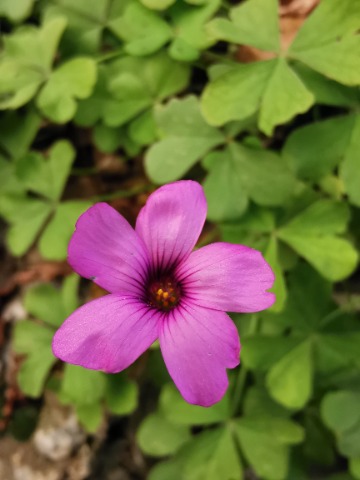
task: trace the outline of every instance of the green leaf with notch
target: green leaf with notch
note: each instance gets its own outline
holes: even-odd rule
[[[359,104],[358,89],[355,87],[350,87],[340,84],[313,70],[300,62],[293,62],[292,66],[308,89],[312,92],[315,97],[317,103],[325,105],[353,107]]]
[[[149,55],[157,51],[171,39],[172,35],[172,31],[169,25],[158,14],[147,8],[137,1],[130,1],[124,9],[124,14],[116,21],[116,34],[125,41],[125,51],[129,54],[135,56]]]
[[[251,63],[232,67],[209,83],[202,96],[202,110],[207,121],[212,125],[221,125],[231,120],[241,120],[259,111],[259,127],[265,133],[270,135],[276,125],[287,122],[297,114],[307,111],[314,102],[314,98],[294,71],[283,58]]]
[[[190,432],[188,427],[171,423],[160,411],[149,415],[143,420],[137,432],[137,437],[138,443],[141,449],[145,454],[157,457],[160,457],[173,454],[186,442],[191,438]]]
[[[75,405],[75,410],[78,418],[80,422],[85,428],[89,433],[95,433],[100,426],[104,415],[102,407],[100,403],[96,402],[97,403],[83,404],[79,404]]]
[[[99,77],[92,96],[85,100],[80,102],[75,121],[85,126],[92,125],[101,119],[107,126],[114,127],[120,126],[131,120],[138,120],[138,116],[149,111],[162,100],[182,90],[187,85],[190,72],[188,66],[173,61],[164,51],[146,58],[124,57],[112,63],[107,67],[100,67],[99,72]]]
[[[59,396],[63,403],[69,403],[82,406],[83,405],[91,405],[97,403],[104,396],[106,385],[106,378],[105,374],[99,371],[91,370],[76,365],[66,364],[65,367],[64,374]]]
[[[278,3],[276,0],[249,0],[244,3],[234,8],[230,12],[230,17],[238,30],[241,40],[239,43],[252,46],[267,51],[280,52],[280,43]]]
[[[100,49],[100,45],[104,31],[108,30],[117,36],[117,23],[124,13],[124,9],[128,4],[130,0],[77,0],[75,6],[73,0],[47,0],[45,8],[45,19],[52,19],[60,16],[67,18],[68,26],[63,37],[61,44],[61,51],[68,57],[73,57],[74,55],[93,54],[98,53]]]
[[[39,241],[39,250],[42,256],[45,258],[53,260],[61,260],[67,257],[67,246],[74,231],[76,222],[80,215],[84,213],[92,204],[90,201],[67,201],[59,204],[56,209],[54,215],[47,225]]]
[[[358,254],[350,242],[335,235],[344,232],[349,218],[349,213],[346,205],[341,203],[328,200],[320,200],[304,210],[278,231],[279,237],[294,249],[298,254],[302,256],[326,278],[333,281],[337,281],[349,276],[356,267],[358,260]]]
[[[76,113],[77,105],[76,100],[84,99],[90,96],[93,90],[96,80],[96,63],[92,58],[76,58],[65,63],[58,68],[53,72],[37,98],[37,105],[44,115],[57,123],[65,123],[72,119]]]
[[[170,421],[176,424],[185,425],[207,425],[220,422],[226,420],[230,415],[229,397],[227,395],[218,403],[213,406],[206,409],[202,407],[189,404],[182,398],[175,386],[171,384],[166,384],[161,392],[160,401],[160,406],[161,410]]]
[[[76,220],[92,203],[84,201],[69,201],[58,204],[74,160],[75,153],[71,144],[66,141],[59,141],[52,148],[47,159],[33,151],[16,161],[16,175],[23,190],[20,192],[16,191],[5,192],[2,196],[0,212],[10,224],[7,236],[8,245],[14,255],[21,255],[25,253],[38,236],[49,216],[53,213],[54,217],[49,222],[40,241],[40,251],[45,257],[59,260],[65,258],[67,253],[67,244],[73,232]],[[37,199],[26,195],[25,189],[43,195],[48,200]]]
[[[69,142],[62,140],[53,145],[49,153],[48,158],[44,158],[42,155],[32,152],[20,159],[16,163],[16,172],[18,177],[27,189],[40,194],[54,201],[59,200],[61,196],[71,169],[75,156],[75,151],[73,147]]]
[[[351,0],[327,0],[319,5],[300,30],[290,48],[289,55],[301,61],[307,65],[334,80],[347,85],[357,85],[360,81],[360,58],[357,53],[360,47],[360,39],[356,32],[360,29],[360,4]]]
[[[13,344],[14,350],[18,353],[28,355],[22,363],[19,370],[17,380],[22,391],[28,396],[37,398],[41,395],[47,377],[56,360],[52,353],[51,347],[51,343],[53,335],[53,330],[42,326],[31,321],[26,320],[17,323],[14,332]]]
[[[357,392],[342,390],[344,391],[330,392],[324,398],[321,407],[321,414],[324,422],[329,428],[335,432],[340,453],[351,458],[355,458],[360,456],[360,412],[359,408],[360,394]]]
[[[18,0],[14,2],[13,0],[2,0],[0,7],[0,16],[4,16],[8,18],[11,22],[18,22],[22,21],[30,15],[34,4],[35,0]]]
[[[24,300],[24,305],[27,311],[36,318],[54,327],[59,327],[65,318],[62,299],[59,291],[51,284],[40,284],[27,291]]]
[[[220,478],[223,480],[243,480],[243,471],[234,437],[230,428],[227,426],[215,429],[203,431],[186,444],[169,460],[157,464],[151,471],[149,476],[149,480],[167,480],[170,478],[173,480],[217,480]]]
[[[174,99],[164,106],[158,106],[155,112],[156,122],[163,138],[158,142],[152,145],[146,154],[145,165],[146,170],[150,178],[157,183],[164,183],[175,180],[182,177],[198,160],[210,150],[225,141],[224,135],[216,129],[208,125],[202,117],[197,100],[193,95],[181,100]]]
[[[209,205],[208,217],[212,220],[232,220],[242,215],[247,207],[249,197],[258,204],[266,206],[272,206],[281,205],[289,200],[293,194],[296,187],[296,181],[285,163],[281,158],[274,153],[267,150],[246,147],[238,143],[233,142],[228,145],[228,148],[221,152],[212,152],[204,159],[203,164],[210,171],[204,183],[204,187]]]
[[[187,479],[192,480],[217,480],[220,478],[226,480],[231,480],[235,479],[239,480],[243,480],[243,471],[241,462],[231,427],[225,426],[212,431],[205,431],[192,442],[186,445],[183,450],[183,454],[185,454],[184,467],[184,475],[183,480]]]
[[[35,321],[26,320],[17,323],[14,330],[13,347],[17,353],[27,355],[21,364],[18,376],[18,382],[21,389],[27,396],[38,397],[42,394],[46,380],[52,367],[57,360],[52,353],[51,346],[55,328],[59,327],[66,317],[70,313],[77,307],[78,301],[77,291],[80,277],[76,275],[71,275],[65,278],[61,291],[50,284],[39,284],[29,289],[26,293],[23,305],[30,314],[45,323],[40,324]]]
[[[289,459],[289,445],[300,443],[304,437],[304,433],[301,427],[289,420],[282,418],[261,416],[259,417],[245,417],[241,418],[235,422],[235,431],[237,435],[244,454],[246,458],[259,476],[264,477],[270,480],[280,480],[285,479],[288,471]]]
[[[0,146],[10,156],[15,160],[25,155],[33,141],[39,129],[41,122],[41,118],[33,108],[25,112],[9,111],[0,117]]]
[[[40,87],[47,79],[51,71],[52,61],[62,34],[66,26],[66,20],[63,18],[56,18],[46,22],[41,28],[29,27],[21,29],[14,34],[4,37],[4,53],[0,61],[0,109],[16,109],[22,106],[31,100],[36,94]]]
[[[201,104],[202,111],[207,122],[211,125],[220,126],[232,120],[242,120],[254,114],[258,110],[263,95],[270,78],[277,64],[276,60],[261,62],[255,62],[242,65],[234,66],[207,85],[202,95]]]
[[[181,2],[177,2],[170,8],[169,13],[172,19],[173,35],[173,40],[169,48],[169,55],[176,60],[188,62],[196,60],[200,56],[200,51],[205,49],[215,42],[208,34],[205,28],[205,25],[219,8],[221,4],[221,0],[205,0],[207,1],[196,2],[195,6],[191,5],[187,5]]]
[[[351,133],[354,129],[356,117],[355,115],[348,115],[344,116],[340,116],[313,123],[297,129],[288,137],[283,149],[282,154],[301,178],[313,180],[318,180],[322,177],[330,173],[343,159],[350,142]]]
[[[360,160],[358,155],[360,147],[360,115],[357,115],[355,119],[348,145],[347,146],[343,162],[340,167],[340,176],[344,182],[346,191],[349,197],[349,201],[360,208]]]
[[[266,380],[267,386],[272,397],[287,408],[298,409],[303,408],[312,396],[313,374],[314,367],[312,357],[312,345],[310,340],[302,343],[281,358],[270,370]]]
[[[208,205],[208,218],[213,221],[230,220],[238,218],[245,212],[248,206],[248,195],[242,184],[241,172],[241,165],[237,168],[237,163],[232,154],[230,148],[223,151],[215,151],[211,152],[203,159],[202,164],[208,171],[206,178],[203,185]]]
[[[259,127],[264,133],[270,136],[276,126],[287,122],[297,115],[306,112],[314,103],[314,97],[304,84],[301,79],[283,58],[279,58],[276,66],[269,80],[263,95],[260,108]]]
[[[136,383],[128,379],[122,374],[117,374],[115,375],[107,375],[106,378],[105,400],[109,409],[113,414],[120,415],[126,415],[132,413],[137,408],[138,402],[138,387]]]

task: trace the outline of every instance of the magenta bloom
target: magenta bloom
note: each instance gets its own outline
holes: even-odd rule
[[[274,294],[267,292],[274,282],[273,272],[259,252],[245,246],[225,243],[214,243],[192,252],[205,222],[207,207],[202,187],[194,181],[181,181],[161,187],[152,194],[138,216],[135,231],[116,210],[104,203],[97,204],[87,210],[79,219],[69,246],[69,262],[77,273],[92,280],[111,293],[88,303],[78,309],[67,319],[54,336],[53,353],[64,361],[91,369],[114,373],[125,369],[137,359],[155,340],[159,339],[161,349],[168,371],[187,402],[204,406],[209,406],[219,401],[226,391],[228,384],[226,369],[239,365],[240,344],[237,329],[225,311],[240,312],[256,312],[267,308],[274,303]]]

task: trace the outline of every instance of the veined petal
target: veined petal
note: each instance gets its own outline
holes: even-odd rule
[[[144,287],[149,261],[145,246],[134,230],[124,218],[114,209],[105,203],[99,203],[89,208],[78,220],[75,231],[68,246],[68,260],[73,269],[81,276],[91,279],[100,286],[112,293],[141,295]]]
[[[226,368],[234,368],[239,364],[240,344],[238,333],[234,324],[226,313],[208,309],[186,302],[182,302],[181,306],[175,309],[163,318],[159,335],[161,350],[168,370],[175,383],[185,400],[190,403],[205,406],[209,406],[219,401],[225,393],[228,386]]]
[[[161,316],[159,312],[150,308],[145,304],[132,297],[127,297],[111,294],[92,301],[79,308],[67,319],[56,333],[53,340],[53,352],[55,356],[66,362],[96,370],[101,370],[111,373],[116,373],[126,368],[136,360],[158,337],[159,323]]]
[[[152,261],[153,268],[165,270],[171,267],[188,256],[197,242],[205,221],[207,209],[205,196],[202,187],[195,181],[179,181],[162,187],[155,191],[148,199],[146,204],[141,211],[136,221],[136,231],[143,240],[147,248]]]
[[[198,305],[219,310],[235,312],[255,312],[263,310],[271,306],[275,300],[275,294],[265,291],[273,286],[274,275],[269,265],[258,251],[242,245],[236,245],[218,242],[204,247],[192,253],[177,269],[177,277],[182,284],[186,297]]]

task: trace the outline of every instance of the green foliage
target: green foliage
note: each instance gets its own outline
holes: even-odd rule
[[[271,401],[266,399],[260,407],[262,413],[258,414],[253,402],[247,404],[245,416],[226,422],[224,426],[218,426],[214,429],[203,432],[192,440],[187,441],[183,425],[205,424],[224,421],[231,414],[229,410],[220,414],[219,405],[228,405],[227,395],[221,403],[208,409],[187,405],[171,385],[165,385],[160,396],[159,411],[146,418],[138,432],[140,446],[144,452],[156,456],[165,455],[176,452],[172,460],[160,463],[152,470],[150,478],[155,480],[164,478],[170,474],[179,479],[195,478],[199,480],[225,478],[230,480],[234,478],[243,478],[243,466],[237,452],[240,447],[246,459],[259,475],[271,479],[285,478],[288,469],[289,455],[289,446],[303,441],[304,433],[302,428],[279,413],[279,410],[272,409]],[[161,430],[154,440],[150,427],[156,428],[155,420],[158,416],[157,425]],[[180,443],[180,432],[183,432]],[[167,445],[165,449],[163,442]]]
[[[16,325],[13,341],[13,347],[16,353],[26,356],[21,365],[18,375],[17,380],[22,391],[30,397],[40,397],[43,392],[52,369],[57,360],[52,353],[51,346],[53,336],[56,330],[66,318],[78,305],[78,296],[77,292],[80,278],[76,275],[71,275],[66,278],[60,290],[51,284],[40,284],[29,289],[26,294],[24,302],[25,308],[35,319],[19,321]],[[60,400],[65,404],[73,405],[77,413],[79,420],[89,432],[95,432],[103,420],[104,414],[103,404],[115,415],[127,415],[137,408],[137,385],[121,374],[113,375],[107,375],[101,372],[84,369],[78,366],[66,365],[61,383],[55,387]]]
[[[104,419],[104,407],[114,415],[127,415],[133,412],[137,408],[138,400],[138,391],[137,384],[126,378],[123,374],[109,375],[97,371],[87,370],[81,367],[72,365],[65,365],[63,380],[59,392],[59,398],[64,403],[74,406],[80,422],[85,428],[89,432],[93,433],[97,431]]]
[[[356,267],[358,260],[358,255],[356,251],[350,243],[335,234],[345,232],[348,216],[347,205],[328,200],[319,200],[308,207],[279,230],[279,237],[295,250],[298,254],[302,256],[321,273],[330,280],[337,281],[347,277]]]
[[[41,233],[39,247],[41,255],[48,259],[60,260],[65,258],[67,253],[67,244],[73,232],[75,220],[92,204],[88,201],[70,201],[60,202],[62,194],[74,160],[75,152],[70,143],[66,141],[59,141],[52,148],[47,159],[36,152],[29,152],[8,166],[9,173],[11,180],[16,186],[15,191],[9,191],[6,183],[0,193],[0,214],[10,223],[7,238],[9,248],[13,254],[19,256],[25,253]],[[51,219],[44,228],[45,224],[51,215]]]
[[[14,2],[11,0],[4,0],[0,6],[0,15],[7,17],[10,21],[17,22],[24,20],[25,18],[29,16],[33,7],[34,0],[21,0]]]
[[[18,375],[18,383],[23,392],[32,397],[39,397],[43,391],[46,380],[56,360],[52,353],[51,344],[55,329],[59,327],[68,314],[77,307],[77,292],[79,277],[74,275],[66,278],[61,291],[49,284],[40,284],[27,291],[24,302],[26,310],[39,321],[25,320],[17,323],[14,333],[13,348],[17,353],[27,355],[21,366]]]
[[[165,416],[160,413],[154,413],[145,418],[138,431],[138,440],[140,448],[148,455],[157,456],[164,456],[175,453],[181,445],[191,438],[189,428],[169,422]]]
[[[204,409],[204,408],[186,403],[177,390],[173,385],[169,384],[164,387],[160,396],[160,405],[164,414],[168,420],[181,425],[205,425],[217,423],[227,419],[231,416],[229,401],[229,397],[225,396],[220,402],[211,407]]]
[[[45,116],[58,123],[64,123],[72,119],[76,111],[77,105],[75,99],[81,99],[89,97],[93,89],[96,79],[96,64],[92,59],[86,58],[76,58],[59,67],[51,76],[45,87],[42,90],[37,100],[37,106]]]
[[[360,456],[359,440],[360,432],[360,418],[359,403],[360,395],[358,392],[346,391],[329,392],[324,398],[321,411],[325,424],[335,433],[340,453],[357,461]],[[355,471],[357,470],[356,462],[353,466]]]
[[[209,172],[204,183],[204,187],[209,205],[209,218],[214,221],[238,219],[246,211],[250,199],[259,205],[268,206],[278,206],[288,202],[297,186],[296,180],[285,163],[275,153],[258,148],[249,147],[232,141],[225,150],[213,152],[206,156],[203,161],[203,165]],[[266,170],[266,176],[263,175]]]
[[[172,100],[166,107],[160,107],[156,113],[156,122],[161,134],[163,138],[152,146],[148,151],[145,164],[150,178],[158,183],[164,183],[175,180],[182,177],[187,171],[191,167],[205,154],[211,149],[225,141],[224,136],[214,128],[210,127],[203,119],[200,113],[198,103],[195,97],[189,97],[183,100]]]
[[[31,254],[47,260],[64,261],[77,218],[94,202],[137,194],[145,183],[144,190],[186,177],[202,182],[208,203],[208,222],[202,242],[207,244],[209,238],[247,245],[261,251],[275,273],[276,304],[269,310],[255,315],[233,315],[242,337],[241,367],[230,373],[230,387],[221,402],[207,409],[187,404],[170,381],[157,349],[150,352],[143,388],[146,397],[149,382],[159,391],[158,407],[145,416],[154,400],[139,409],[140,424],[135,438],[144,454],[158,458],[149,475],[149,480],[241,480],[255,476],[262,480],[310,480],[313,472],[326,468],[339,474],[323,474],[330,480],[360,479],[359,354],[360,346],[358,273],[360,186],[359,54],[360,2],[356,0],[322,0],[293,34],[289,45],[284,39],[277,0],[246,0],[239,2],[201,0],[1,0],[0,7],[2,42],[0,57],[0,217],[6,224],[6,248],[26,266]],[[130,415],[138,406],[138,385],[124,374],[109,375],[70,365],[60,368],[50,349],[54,332],[78,305],[78,277],[69,275],[61,282],[29,286],[23,299],[28,316],[13,327],[13,348],[21,360],[17,381],[24,395],[38,399],[47,387],[53,389],[64,404],[73,406],[82,425],[90,432],[96,431],[108,415]],[[19,439],[26,439],[34,428],[35,412],[24,407],[15,411],[10,429]],[[142,195],[125,210],[127,215],[144,202]],[[106,191],[109,184],[120,181],[121,192]],[[107,162],[115,162],[122,159],[118,169],[106,171]],[[250,56],[248,62],[240,61],[245,50]]]
[[[66,26],[66,20],[60,17],[44,24],[41,28],[37,28],[28,26],[18,30],[12,35],[4,36],[4,50],[0,62],[0,109],[16,109],[26,104],[35,96],[39,89],[46,81],[51,72],[52,63],[62,34]]]
[[[235,431],[246,458],[254,468],[257,474],[271,480],[285,478],[288,469],[289,453],[289,445],[298,443],[302,441],[304,436],[301,427],[289,420],[281,418],[271,417],[259,416],[253,418],[245,417],[238,420],[235,425]]]
[[[275,126],[287,122],[297,114],[307,111],[315,101],[314,96],[291,66],[291,61],[296,59],[327,77],[346,85],[358,85],[360,81],[358,64],[359,58],[356,53],[359,47],[359,37],[355,33],[360,25],[360,8],[358,2],[335,0],[326,0],[305,23],[287,52],[280,52],[277,4],[276,0],[252,0],[232,9],[230,13],[231,21],[216,18],[209,26],[210,30],[215,38],[248,45],[276,53],[278,58],[271,60],[231,67],[207,86],[202,97],[202,106],[206,120],[213,125],[222,125],[231,120],[240,120],[259,111],[258,126],[265,134],[271,135]],[[340,16],[340,28],[336,23]]]
[[[301,409],[313,396],[314,369],[327,381],[336,373],[345,367],[354,364],[358,369],[358,360],[355,352],[360,346],[360,337],[353,325],[351,317],[343,312],[336,309],[330,298],[330,285],[318,276],[308,267],[301,266],[291,274],[290,282],[291,292],[286,307],[282,313],[275,317],[276,321],[281,323],[284,328],[291,328],[290,337],[278,336],[266,336],[259,334],[248,338],[243,350],[242,357],[246,365],[253,369],[266,371],[266,385],[271,396],[281,404],[290,409]],[[348,343],[348,349],[343,353],[343,348]]]

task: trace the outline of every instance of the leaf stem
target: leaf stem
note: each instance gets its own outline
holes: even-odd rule
[[[86,175],[94,175],[100,173],[97,167],[83,167],[81,168],[72,168],[71,173],[71,175],[77,176]]]
[[[202,59],[210,63],[214,63],[227,64],[234,66],[238,65],[238,63],[232,59],[227,57],[223,55],[220,55],[210,51],[206,51],[202,53]]]
[[[113,192],[103,194],[92,197],[92,200],[96,202],[99,201],[108,201],[120,198],[126,198],[134,196],[138,194],[143,193],[150,191],[154,187],[150,184],[143,184],[124,190],[117,190]]]
[[[125,54],[124,50],[121,46],[121,48],[105,53],[96,58],[96,62],[99,63],[105,62],[113,59],[123,55]]]
[[[238,370],[232,394],[231,402],[232,404],[232,416],[236,416],[240,411],[242,405],[243,397],[243,393],[246,382],[248,375],[248,370],[245,366],[241,366]],[[258,329],[259,325],[259,318],[258,314],[253,314],[251,318],[249,326],[246,334],[251,335],[255,334]]]

